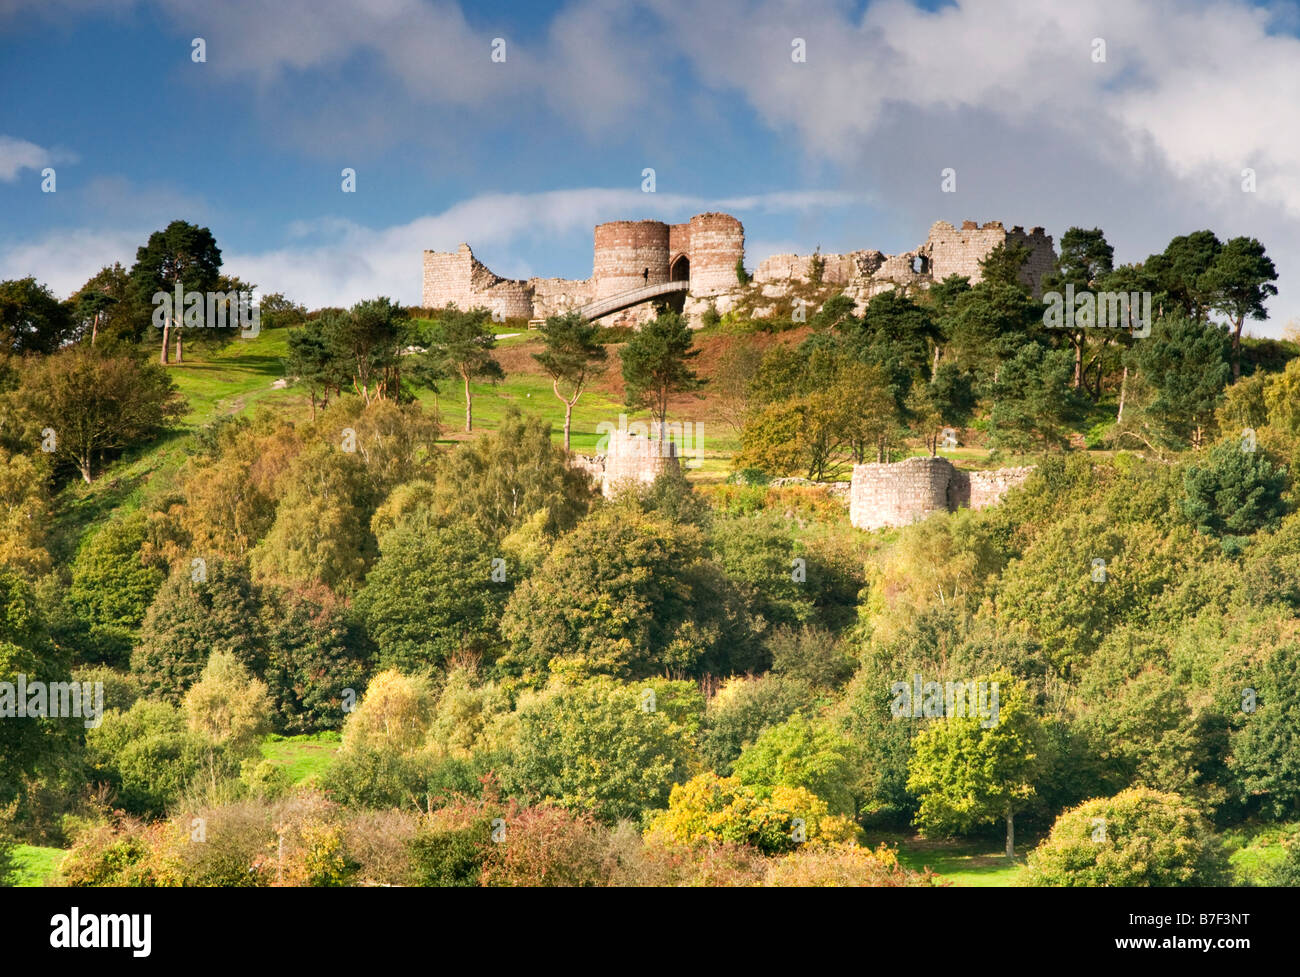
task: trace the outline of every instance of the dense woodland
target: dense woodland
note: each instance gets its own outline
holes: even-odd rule
[[[1043,306],[1016,277],[1026,255],[1012,246],[991,253],[975,286],[964,278],[874,297],[861,315],[816,273],[768,319],[710,313],[698,333],[668,309],[639,331],[605,329],[572,316],[551,318],[515,359],[545,387],[483,426],[475,406],[512,381],[498,335],[516,330],[481,309],[408,310],[386,298],[312,312],[275,293],[261,300],[262,344],[277,342],[286,399],[251,406],[185,395],[202,371],[250,340],[192,319],[153,326],[151,295],[174,288],[227,292],[255,287],[226,276],[211,232],[179,221],[149,237],[131,268],[106,267],[66,302],[32,279],[0,283],[0,680],[103,682],[106,713],[93,729],[72,718],[0,718],[0,879],[31,850],[61,849],[49,878],[71,885],[937,885],[948,881],[906,854],[914,836],[1007,850],[1016,882],[1038,885],[1297,884],[1300,874],[1300,536],[1292,473],[1300,460],[1300,361],[1295,341],[1249,338],[1278,277],[1260,242],[1196,231],[1141,261],[1118,266],[1101,230],[1070,229],[1048,288],[1152,293],[1152,329],[1046,329]],[[945,427],[961,432],[960,465],[1036,464],[1034,475],[997,506],[870,534],[850,527],[845,507],[817,484],[769,486],[778,475],[835,481],[854,463],[936,453]],[[604,500],[567,458],[584,399],[607,391],[653,422],[702,419],[727,436],[717,477],[678,472]],[[894,708],[916,675],[922,683],[998,683],[997,721]],[[282,760],[293,744],[326,758],[306,774]]]

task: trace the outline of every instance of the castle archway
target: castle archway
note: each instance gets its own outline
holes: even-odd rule
[[[671,262],[669,280],[672,281],[684,281],[689,282],[690,278],[690,265],[689,258],[684,254],[680,254]]]

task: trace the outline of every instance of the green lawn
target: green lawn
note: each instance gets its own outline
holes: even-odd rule
[[[868,843],[872,848],[883,842],[897,849],[899,862],[908,868],[919,872],[927,868],[958,887],[1008,887],[1022,884],[1026,871],[1024,856],[1037,840],[1017,846],[1018,855],[1014,862],[1008,862],[1000,844],[983,840],[932,840],[905,833],[873,832],[868,834]]]
[[[17,887],[33,887],[45,885],[56,873],[59,862],[66,853],[63,849],[20,845],[14,851],[14,868],[8,884]]]
[[[1224,840],[1231,852],[1229,859],[1235,882],[1239,884],[1267,884],[1268,873],[1285,859],[1289,845],[1300,844],[1300,821],[1287,824],[1272,824],[1250,825],[1235,829],[1225,835]]]
[[[284,767],[294,785],[316,780],[336,761],[340,734],[331,732],[286,737],[270,736],[261,745],[261,751],[264,758]]]

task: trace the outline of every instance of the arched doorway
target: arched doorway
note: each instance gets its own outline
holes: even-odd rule
[[[671,262],[669,281],[690,281],[690,264],[689,259],[685,254],[681,254]]]

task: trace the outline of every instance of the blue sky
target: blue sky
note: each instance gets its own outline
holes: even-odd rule
[[[0,0],[0,278],[34,274],[64,296],[108,261],[129,262],[148,233],[178,216],[213,228],[232,273],[316,307],[381,294],[418,302],[421,248],[450,249],[464,239],[498,274],[586,277],[591,271],[591,225],[602,220],[647,217],[680,220],[705,209],[727,209],[745,222],[749,266],[778,251],[906,250],[920,244],[933,220],[991,220],[1044,227],[1056,237],[1073,224],[1104,227],[1122,262],[1140,259],[1175,235],[1208,226],[1224,237],[1245,233],[1262,239],[1282,274],[1270,321],[1250,328],[1276,336],[1300,312],[1300,53],[1296,3],[1105,0],[1086,5],[997,0],[938,4],[749,0],[471,4],[422,0],[308,0],[204,2],[197,0]],[[357,193],[340,192],[342,168],[357,170]],[[41,193],[41,169],[56,169],[57,192]],[[957,192],[940,192],[941,170],[957,171]],[[206,40],[207,63],[190,60],[195,36]],[[656,193],[640,192],[645,167],[656,169]],[[1256,192],[1242,193],[1241,170],[1256,170]],[[793,38],[805,39],[807,61],[791,60]],[[506,40],[504,64],[490,59],[496,37]],[[1093,60],[1097,37],[1106,42],[1106,61]]]

